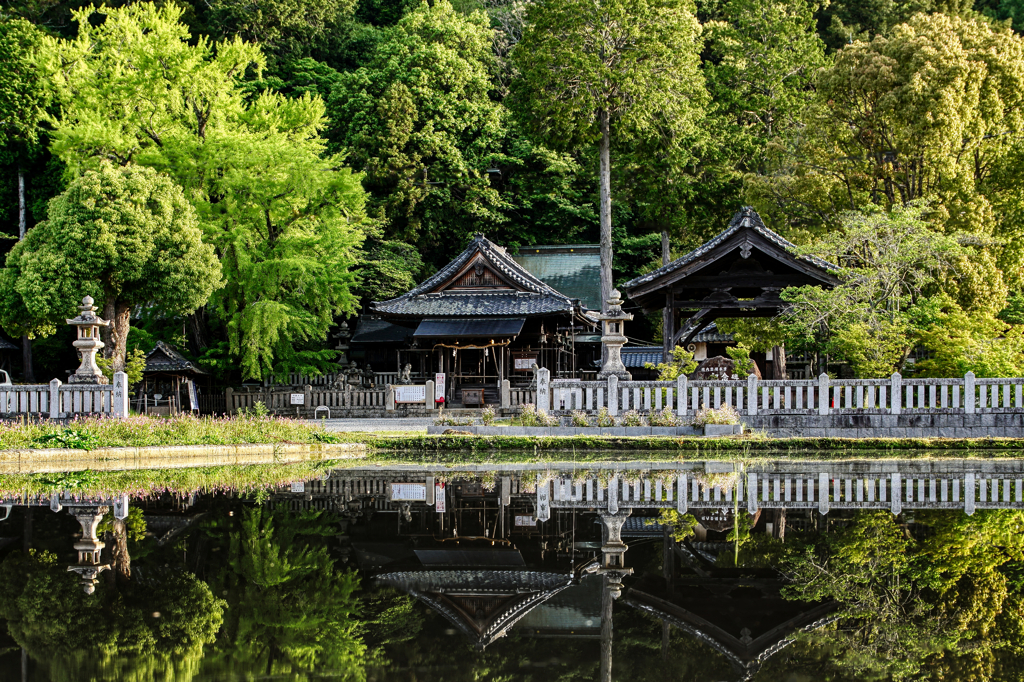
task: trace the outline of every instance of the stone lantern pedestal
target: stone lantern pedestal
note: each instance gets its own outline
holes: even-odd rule
[[[608,312],[601,314],[598,318],[602,323],[602,335],[601,340],[604,350],[604,361],[601,371],[596,375],[600,381],[614,375],[622,380],[628,381],[632,379],[631,375],[626,369],[621,358],[621,348],[628,340],[624,333],[624,322],[633,320],[633,315],[622,311],[621,305],[622,301],[618,290],[613,290],[611,296],[607,301],[608,305]]]

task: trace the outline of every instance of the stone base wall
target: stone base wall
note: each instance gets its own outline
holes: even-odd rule
[[[773,415],[742,415],[742,421],[750,429],[763,431],[772,436],[785,437],[895,438],[976,438],[995,437],[1018,438],[1024,437],[1024,413],[961,414],[939,413],[909,413],[895,415],[891,414]]]

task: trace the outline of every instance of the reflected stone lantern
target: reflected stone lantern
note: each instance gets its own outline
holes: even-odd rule
[[[94,593],[99,573],[110,569],[110,564],[100,564],[103,549],[106,545],[98,539],[96,530],[104,515],[108,510],[108,506],[91,505],[72,508],[68,511],[79,521],[82,531],[81,539],[73,545],[78,553],[78,565],[69,566],[67,570],[76,573],[79,577],[81,586],[86,595]]]
[[[633,320],[633,315],[622,311],[621,306],[622,302],[619,290],[613,290],[611,296],[607,301],[608,305],[608,311],[598,316],[602,324],[602,334],[601,341],[604,348],[604,363],[601,370],[597,375],[598,379],[605,379],[612,376],[628,381],[632,379],[631,375],[626,369],[621,358],[621,348],[628,340],[624,333],[624,322]]]
[[[623,577],[633,574],[633,569],[625,567],[624,562],[625,554],[628,547],[622,540],[621,533],[627,517],[631,514],[632,509],[626,509],[613,514],[606,512],[600,515],[602,530],[601,563],[596,572],[601,575],[605,576],[606,581],[605,586],[611,599],[618,599],[621,594]]]
[[[105,384],[109,382],[96,364],[95,358],[96,352],[105,346],[99,337],[99,331],[101,327],[108,327],[110,322],[97,317],[94,301],[90,296],[85,296],[82,300],[82,304],[79,308],[80,312],[76,318],[66,320],[67,324],[76,326],[78,331],[77,338],[73,345],[81,353],[81,365],[69,378],[69,383],[76,384]]]

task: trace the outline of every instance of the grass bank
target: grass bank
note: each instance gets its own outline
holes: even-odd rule
[[[63,448],[90,450],[103,447],[121,447],[268,444],[286,443],[309,444],[340,441],[335,435],[325,432],[320,425],[303,420],[263,416],[219,417],[198,417],[186,414],[169,418],[136,416],[121,420],[105,418],[77,418],[64,425],[49,422],[0,424],[0,450]]]

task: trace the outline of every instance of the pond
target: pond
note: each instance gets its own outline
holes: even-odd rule
[[[0,499],[0,682],[107,680],[495,680],[746,680],[792,682],[819,680],[1017,680],[1024,672],[1024,459],[799,461],[768,458],[754,461],[640,461],[442,466],[364,465],[276,472],[269,490],[248,485],[246,491],[194,492],[154,485],[141,494],[73,488],[70,473],[50,487]]]

